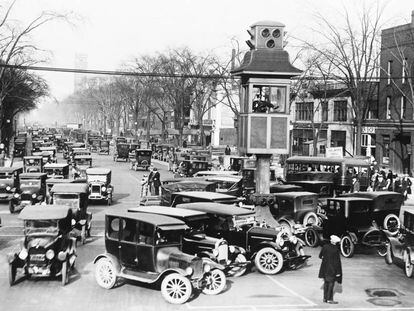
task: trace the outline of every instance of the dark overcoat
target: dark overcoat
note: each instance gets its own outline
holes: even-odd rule
[[[342,283],[342,270],[339,247],[330,243],[326,243],[322,248],[319,257],[322,261],[319,272],[319,278],[322,278],[328,281],[337,281],[338,283]],[[337,277],[338,274],[341,277]]]

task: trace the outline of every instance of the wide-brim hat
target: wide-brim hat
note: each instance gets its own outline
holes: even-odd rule
[[[331,235],[330,238],[331,243],[336,244],[340,242],[341,240],[338,236],[334,235]]]

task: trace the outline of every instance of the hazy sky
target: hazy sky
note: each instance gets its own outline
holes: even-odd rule
[[[79,17],[75,22],[77,26],[71,26],[63,22],[54,22],[44,26],[34,33],[31,39],[35,44],[52,53],[51,61],[45,65],[74,68],[75,53],[88,54],[88,69],[115,69],[129,59],[142,54],[151,54],[171,48],[187,46],[199,53],[210,51],[221,53],[230,49],[230,39],[235,36],[243,42],[249,38],[246,31],[252,23],[262,20],[274,20],[284,23],[289,34],[295,37],[306,38],[312,35],[311,29],[315,24],[315,13],[318,12],[327,16],[332,20],[347,7],[349,12],[357,12],[357,6],[361,7],[361,3],[373,3],[360,0],[349,1],[325,0],[291,0],[287,1],[273,0],[144,0],[18,0],[12,13],[12,18],[23,21],[28,21],[44,10],[52,10],[60,13],[71,12]],[[384,16],[390,26],[406,23],[411,20],[411,12],[414,8],[414,0],[391,0],[380,2],[386,5]],[[60,99],[73,92],[73,74],[61,73],[43,73],[50,84],[52,95]]]

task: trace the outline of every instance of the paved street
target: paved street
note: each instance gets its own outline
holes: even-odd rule
[[[281,310],[381,310],[393,309],[414,310],[414,280],[406,278],[402,269],[394,265],[389,266],[372,251],[365,249],[358,250],[354,258],[342,260],[344,272],[344,282],[341,291],[334,296],[340,303],[335,306],[322,303],[322,281],[317,278],[320,261],[318,257],[319,249],[305,249],[312,256],[307,266],[295,271],[285,271],[275,276],[266,276],[253,271],[239,278],[229,278],[226,291],[217,296],[196,295],[187,304],[180,306],[171,305],[165,302],[157,288],[143,284],[128,282],[110,290],[104,290],[97,285],[94,278],[94,266],[92,262],[95,256],[104,251],[103,230],[104,213],[110,206],[94,204],[88,208],[93,214],[93,223],[92,236],[85,245],[79,245],[76,266],[76,273],[71,275],[68,286],[62,287],[59,280],[47,279],[23,280],[12,287],[8,285],[6,254],[19,244],[21,239],[21,224],[16,215],[9,215],[7,204],[3,203],[0,206],[0,216],[2,220],[0,231],[0,292],[1,310],[58,310],[62,311],[87,310],[113,310],[115,306],[121,310]],[[112,183],[114,187],[114,203],[111,209],[137,205],[139,198],[138,184],[143,173],[130,170],[129,163],[113,161],[111,156],[102,156],[94,155],[94,166],[108,167],[112,169]],[[376,288],[381,290],[393,290],[397,296],[381,298],[368,297],[367,290]],[[157,164],[162,177],[168,174],[165,170],[165,166]]]

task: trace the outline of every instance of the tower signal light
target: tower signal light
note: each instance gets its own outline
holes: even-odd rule
[[[248,33],[250,37],[250,40],[247,40],[246,43],[249,47],[249,48],[253,50],[254,48],[255,50],[254,38],[255,40],[254,35],[251,31],[247,30]]]

